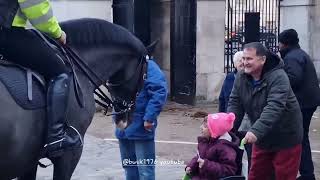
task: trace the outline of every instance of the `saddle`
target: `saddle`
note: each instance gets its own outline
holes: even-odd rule
[[[42,108],[46,106],[46,85],[44,80],[42,76],[37,73],[16,64],[10,63],[4,60],[0,60],[0,80],[5,87],[6,87],[13,98],[18,105],[25,109],[30,110]]]
[[[6,87],[13,98],[18,105],[25,109],[30,110],[42,108],[46,107],[46,93],[47,89],[45,80],[42,75],[27,68],[17,64],[7,61],[0,53],[0,80],[5,87]],[[83,96],[79,82],[72,62],[67,62],[69,63],[69,67],[72,71],[73,75],[73,84],[76,97],[80,107],[83,107]],[[57,53],[67,55],[59,50],[58,44],[53,44],[50,38],[42,34],[36,30],[31,30],[38,36],[51,48],[55,51],[59,51]]]

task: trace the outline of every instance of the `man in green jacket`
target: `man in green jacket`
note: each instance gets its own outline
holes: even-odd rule
[[[7,59],[13,62],[32,69],[42,74],[49,81],[48,85],[47,100],[47,113],[48,127],[47,138],[45,146],[46,157],[56,157],[62,154],[64,149],[82,146],[82,142],[79,135],[74,135],[76,134],[72,128],[67,128],[65,115],[68,108],[67,103],[69,92],[69,81],[70,83],[69,71],[61,60],[54,51],[47,46],[42,40],[33,33],[25,29],[28,19],[33,27],[55,39],[62,44],[66,44],[66,34],[61,29],[56,18],[53,15],[52,8],[48,0],[0,0],[0,53]]]
[[[244,72],[239,72],[236,78],[233,89],[230,96],[228,107],[228,112],[232,112],[236,114],[235,129],[239,127],[244,114],[247,113],[252,125],[252,126],[245,136],[246,143],[253,143],[253,147],[251,167],[249,174],[249,180],[259,180],[270,179],[270,176],[274,170],[277,179],[294,180],[297,175],[300,163],[301,145],[303,135],[302,124],[302,116],[298,102],[291,88],[288,77],[283,69],[284,64],[277,55],[271,53],[260,43],[254,42],[245,45],[243,58],[244,66]]]

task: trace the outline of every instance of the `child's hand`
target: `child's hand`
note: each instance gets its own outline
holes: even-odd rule
[[[198,158],[197,162],[199,163],[199,168],[203,168],[202,167],[204,164],[204,159]]]
[[[186,173],[189,174],[191,173],[191,168],[189,167],[186,168]]]

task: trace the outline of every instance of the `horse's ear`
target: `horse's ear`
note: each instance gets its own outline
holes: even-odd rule
[[[159,37],[158,39],[154,41],[149,45],[146,47],[148,55],[151,56],[152,55],[154,51],[156,46],[160,40]]]

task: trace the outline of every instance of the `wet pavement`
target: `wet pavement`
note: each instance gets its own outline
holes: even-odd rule
[[[85,142],[84,151],[80,161],[73,175],[72,180],[120,180],[124,179],[124,172],[121,166],[120,154],[119,151],[118,144],[113,142],[109,142],[102,139],[97,138],[90,135],[86,135]],[[181,179],[182,175],[184,172],[184,166],[174,165],[162,165],[156,167],[157,179],[166,179],[170,180]],[[39,169],[37,179],[42,180],[51,180],[53,168],[49,167],[45,169]],[[165,163],[165,159],[158,157],[158,161]],[[51,162],[44,160],[42,162],[48,164]]]

